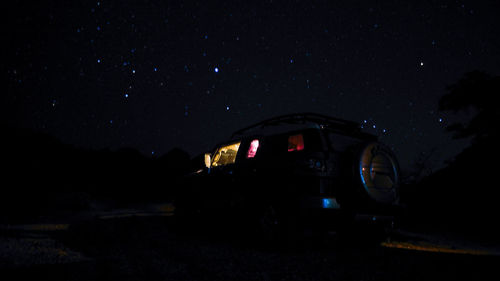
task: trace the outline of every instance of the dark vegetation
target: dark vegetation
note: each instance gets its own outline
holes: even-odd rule
[[[41,216],[49,216],[53,214],[70,213],[93,208],[98,202],[108,208],[122,207],[135,203],[160,201],[164,202],[172,199],[174,186],[189,169],[190,162],[189,155],[181,149],[175,148],[159,158],[147,158],[136,150],[128,148],[115,151],[105,150],[86,150],[67,145],[48,135],[30,130],[3,126],[2,130],[3,134],[2,145],[3,151],[2,156],[3,164],[2,195],[0,199],[0,217],[4,220],[35,219]]]
[[[443,228],[485,238],[498,239],[500,233],[498,223],[500,190],[498,180],[498,161],[500,157],[498,146],[500,142],[500,114],[497,97],[500,93],[500,76],[494,77],[479,71],[475,71],[467,74],[455,84],[448,87],[448,92],[440,100],[438,108],[442,111],[458,113],[466,111],[472,116],[467,120],[463,120],[449,125],[447,130],[454,134],[454,138],[471,138],[471,145],[460,153],[444,168],[424,178],[418,182],[407,186],[403,198],[408,206],[409,219],[411,223],[429,224],[435,227]]]

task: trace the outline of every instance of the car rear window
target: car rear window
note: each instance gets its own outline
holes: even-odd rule
[[[310,129],[302,132],[303,140],[303,149],[304,151],[315,152],[323,151],[324,149],[323,144],[322,137],[319,131],[320,130]]]
[[[253,158],[255,157],[259,147],[260,143],[258,139],[253,139],[255,140],[252,140],[249,146],[249,148],[247,152],[246,158]]]
[[[298,152],[305,151],[314,152],[323,151],[323,145],[322,138],[318,130],[304,130],[302,131],[298,131],[286,133],[268,137],[263,141],[262,146],[262,153],[265,153],[267,155],[273,155],[277,156],[283,153],[288,154],[294,154]]]
[[[299,151],[304,150],[304,141],[303,134],[298,134],[296,135],[290,135],[288,138],[288,152],[295,151]]]

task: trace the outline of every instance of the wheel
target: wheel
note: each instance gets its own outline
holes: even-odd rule
[[[281,235],[282,222],[278,215],[276,208],[272,205],[267,205],[260,209],[257,218],[257,237],[264,242],[268,243],[277,241]]]
[[[296,211],[285,208],[279,205],[267,204],[269,205],[263,205],[259,210],[256,220],[256,226],[254,231],[255,235],[254,239],[262,245],[268,247],[277,247],[281,249],[292,249],[298,247],[302,239],[299,217]]]

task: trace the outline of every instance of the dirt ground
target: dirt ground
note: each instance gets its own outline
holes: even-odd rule
[[[31,280],[35,279],[50,280],[468,280],[498,280],[497,268],[500,263],[500,251],[487,243],[464,241],[459,238],[396,230],[383,240],[375,243],[363,238],[363,234],[346,239],[332,233],[310,234],[298,242],[275,245],[264,245],[249,237],[234,234],[228,229],[205,228],[201,229],[193,228],[187,233],[176,228],[175,219],[166,207],[163,212],[134,212],[128,211],[103,214],[68,223],[38,223],[19,225],[1,225],[0,230],[0,271],[3,275],[2,280]]]

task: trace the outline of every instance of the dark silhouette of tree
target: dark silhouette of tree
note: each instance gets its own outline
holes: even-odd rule
[[[498,136],[499,130],[498,122],[500,119],[500,111],[498,107],[497,97],[500,96],[500,76],[495,77],[480,71],[474,71],[467,74],[456,83],[448,87],[448,93],[441,98],[439,102],[439,109],[442,111],[451,111],[456,112],[473,109],[478,112],[468,123],[457,123],[450,125],[447,129],[455,133],[454,138],[460,138],[473,137],[473,143],[481,142],[485,138]]]
[[[470,137],[472,138],[471,146],[463,150],[450,165],[460,167],[463,171],[467,170],[470,175],[468,177],[475,177],[477,181],[481,182],[485,184],[492,180],[491,174],[497,165],[496,160],[500,156],[500,152],[496,148],[500,140],[500,128],[498,125],[500,121],[500,112],[498,109],[498,97],[500,94],[500,76],[492,76],[483,72],[475,71],[466,74],[456,83],[448,87],[448,93],[441,98],[439,102],[439,109],[443,111],[452,111],[456,113],[461,111],[474,110],[475,115],[469,120],[465,122],[454,123],[447,127],[448,131],[454,132],[454,137],[458,139]],[[461,177],[467,177],[466,174]]]
[[[446,88],[448,92],[439,100],[439,110],[457,113],[470,111],[474,113],[469,120],[458,122],[447,127],[447,130],[454,133],[454,138],[472,138],[470,146],[466,148],[451,161],[448,166],[423,179],[415,185],[410,197],[414,216],[427,222],[432,220],[441,227],[459,228],[463,231],[479,234],[489,233],[494,236],[500,234],[493,225],[500,211],[497,207],[497,203],[500,193],[495,175],[497,174],[497,161],[500,157],[500,152],[497,147],[500,142],[499,131],[500,112],[497,108],[497,97],[500,93],[500,77],[495,77],[479,71],[475,71],[466,74],[456,83]]]
[[[433,166],[431,162],[431,158],[436,154],[437,148],[438,147],[433,147],[429,150],[424,152],[421,152],[413,164],[413,172],[410,174],[408,179],[405,180],[408,182],[413,182],[419,181],[423,178],[432,174],[433,172]]]

